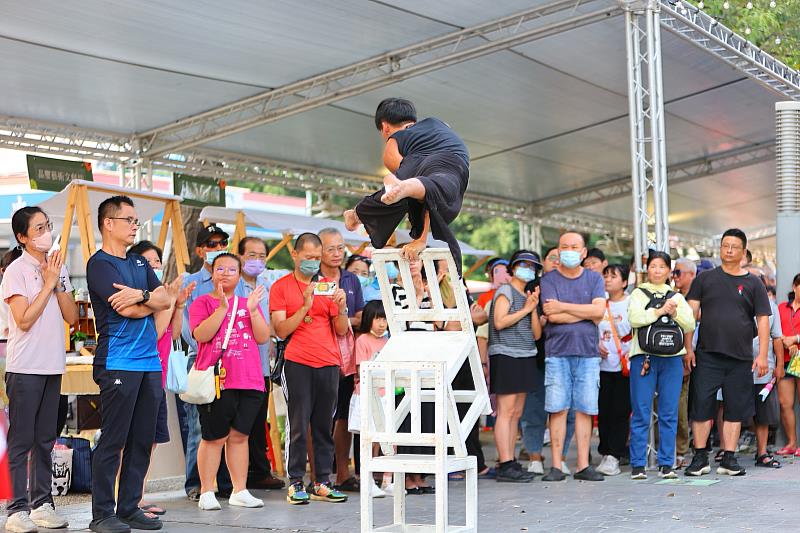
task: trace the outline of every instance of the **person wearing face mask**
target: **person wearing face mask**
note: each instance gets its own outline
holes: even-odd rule
[[[282,489],[286,483],[272,475],[270,464],[267,458],[267,428],[268,398],[266,394],[261,404],[253,427],[249,435],[249,451],[250,457],[247,480],[247,489]],[[263,287],[264,296],[259,303],[268,325],[269,323],[269,291],[273,282],[264,276],[269,249],[264,241],[256,237],[246,237],[239,241],[237,251],[242,264],[242,270],[241,277],[244,283],[244,296],[248,297],[259,287]],[[267,342],[258,346],[265,386],[265,390],[269,393],[270,389],[270,354],[273,343]]]
[[[542,330],[537,309],[539,301],[539,287],[529,289],[528,284],[536,279],[540,263],[538,257],[530,251],[520,250],[513,255],[510,263],[511,281],[499,287],[496,292],[490,313],[489,328],[490,390],[497,397],[497,413],[494,431],[499,463],[496,478],[498,482],[530,482],[535,474],[524,471],[515,458],[515,447],[518,427],[527,394],[535,390],[535,376],[539,371],[536,365],[536,339],[540,337]]]
[[[370,268],[372,263],[370,259],[361,255],[351,255],[347,260],[345,264],[345,269],[357,276],[362,289],[362,293],[365,304],[369,302],[382,299],[379,286],[377,283],[377,278],[371,278],[370,273]]]
[[[8,519],[5,525],[7,532],[34,532],[39,528],[67,528],[67,519],[56,513],[51,493],[52,451],[57,435],[57,420],[61,380],[65,367],[64,321],[71,324],[78,320],[78,309],[71,294],[72,286],[60,252],[52,250],[52,225],[44,211],[37,207],[23,207],[12,215],[12,230],[21,250],[21,256],[6,268],[0,288],[3,300],[9,305],[9,328],[5,377],[9,399],[8,460],[14,498],[8,503]]]
[[[322,251],[320,267],[320,275],[329,280],[335,281],[345,294],[349,320],[352,328],[358,328],[364,305],[361,282],[355,274],[343,269],[346,246],[340,231],[334,228],[325,228],[317,233],[322,243]],[[340,490],[350,492],[359,492],[360,486],[357,477],[350,474],[350,452],[352,445],[352,435],[348,430],[348,414],[350,402],[354,388],[354,375],[350,374],[340,379],[334,429],[336,476],[335,486]],[[356,468],[359,464],[359,454],[356,452]],[[357,445],[356,450],[361,449]]]
[[[290,482],[286,500],[291,504],[307,504],[311,499],[335,503],[347,501],[347,495],[334,488],[329,479],[332,470],[334,453],[333,426],[339,384],[341,355],[335,335],[345,335],[350,327],[345,290],[338,288],[332,295],[314,294],[317,284],[329,280],[318,277],[323,252],[321,239],[311,232],[297,236],[292,254],[295,265],[294,272],[276,281],[271,288],[270,303],[271,322],[276,336],[286,341],[281,383],[287,406],[287,471]],[[303,480],[306,470],[309,427],[313,444],[316,479],[305,485]]]
[[[193,364],[197,355],[197,343],[192,335],[189,320],[188,309],[196,299],[215,290],[211,266],[215,257],[227,251],[229,235],[216,225],[212,224],[200,230],[197,235],[195,253],[204,260],[203,266],[197,272],[184,276],[184,288],[193,282],[195,286],[187,300],[184,314],[181,335],[188,348],[187,352],[189,369]],[[190,501],[198,501],[200,496],[200,480],[197,468],[197,453],[201,438],[201,428],[197,406],[190,404],[184,404],[188,429],[186,448],[186,472],[185,491]],[[228,497],[233,489],[224,456],[217,477],[218,497]],[[235,289],[236,296],[245,296],[245,283],[241,278]]]
[[[593,415],[598,415],[598,395],[600,376],[600,359],[597,324],[606,313],[604,279],[597,273],[580,266],[587,253],[584,238],[574,231],[561,234],[559,241],[559,264],[556,269],[544,275],[541,282],[541,297],[547,322],[545,326],[546,359],[545,378],[545,409],[550,415],[551,448],[554,466],[562,463],[568,411],[573,407],[576,412],[575,434],[578,448],[577,469],[573,477],[578,480],[599,481],[604,479],[603,475],[595,471],[589,463],[589,450]],[[562,470],[551,465],[550,472],[543,477],[543,481],[562,481],[567,478]]]

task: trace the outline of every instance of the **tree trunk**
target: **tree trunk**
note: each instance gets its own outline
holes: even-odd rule
[[[203,262],[194,252],[195,244],[198,232],[203,226],[199,218],[201,209],[197,207],[190,207],[181,205],[181,213],[184,224],[185,235],[191,261],[186,270],[191,273],[199,270]],[[175,259],[175,254],[171,253],[164,268],[164,279],[171,280],[177,276],[177,267]]]

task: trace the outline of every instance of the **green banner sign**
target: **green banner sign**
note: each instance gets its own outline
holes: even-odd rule
[[[213,206],[225,207],[225,181],[212,178],[179,174],[173,174],[174,194],[182,197],[182,203],[188,206],[200,207]]]
[[[31,189],[60,192],[73,180],[80,180],[93,181],[92,166],[90,162],[72,161],[27,155],[27,164]]]

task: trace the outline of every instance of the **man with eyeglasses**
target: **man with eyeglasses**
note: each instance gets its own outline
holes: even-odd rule
[[[197,285],[186,302],[182,327],[182,337],[188,347],[188,364],[190,369],[197,356],[197,344],[191,333],[188,311],[195,299],[216,290],[212,279],[211,266],[216,256],[227,251],[229,234],[213,224],[201,229],[197,235],[195,253],[205,261],[199,271],[184,277],[184,287],[193,282]],[[197,468],[197,453],[201,437],[198,407],[192,404],[185,403],[186,422],[188,427],[185,458],[186,458],[186,470],[185,491],[190,501],[198,501],[200,494],[200,480]],[[217,497],[228,498],[233,488],[223,453],[217,477]],[[244,283],[241,279],[235,291],[236,296],[246,297]]]
[[[720,248],[721,266],[698,276],[691,285],[687,298],[697,317],[701,315],[696,353],[686,353],[685,366],[692,373],[691,386],[692,403],[689,416],[692,421],[695,453],[690,465],[686,470],[687,475],[698,476],[710,473],[706,444],[717,408],[717,391],[721,387],[724,400],[722,433],[724,446],[722,459],[716,474],[743,475],[746,471],[738,463],[735,453],[743,421],[747,421],[753,414],[754,407],[752,399],[753,376],[762,377],[768,372],[768,351],[770,340],[769,318],[772,313],[764,283],[741,267],[747,244],[746,234],[738,229],[730,229],[723,233]],[[758,336],[758,356],[753,357],[753,339]]]
[[[342,268],[346,250],[344,239],[340,231],[334,228],[326,228],[319,231],[318,236],[322,243],[322,251],[320,269],[320,275],[326,279],[335,281],[346,294],[348,317],[352,327],[357,328],[360,324],[361,314],[364,304],[361,283],[356,275]],[[350,475],[349,463],[352,435],[348,429],[349,404],[354,390],[354,375],[340,377],[334,429],[335,458],[336,462],[336,486],[340,491],[357,492],[361,489],[355,476]]]
[[[283,481],[273,476],[267,456],[267,428],[268,398],[266,394],[249,436],[249,450],[250,456],[247,480],[247,489],[281,489],[286,485]],[[265,242],[257,237],[248,236],[239,241],[237,251],[242,263],[242,271],[241,278],[244,284],[245,296],[249,296],[259,286],[263,286],[265,291],[260,305],[267,323],[269,326],[269,291],[272,284],[271,280],[261,274],[265,272],[269,249]],[[259,345],[259,351],[266,390],[269,395],[271,383],[269,379],[270,371],[270,354],[272,342]]]
[[[690,376],[688,370],[684,369],[684,373],[681,391],[679,399],[678,425],[677,432],[675,469],[685,468],[688,464],[685,458],[688,453],[689,447],[688,396],[689,398]],[[689,258],[678,258],[675,262],[675,266],[672,272],[672,278],[675,289],[681,293],[685,298],[697,273],[697,265]],[[695,335],[686,339],[686,346],[687,352],[694,352],[696,341],[696,332]]]
[[[99,336],[94,358],[93,378],[100,388],[101,408],[101,436],[92,458],[92,519],[89,528],[98,533],[128,533],[132,528],[154,530],[162,528],[160,520],[148,516],[138,508],[142,495],[144,478],[149,466],[151,449],[155,438],[156,420],[162,394],[161,369],[153,313],[169,308],[171,300],[147,261],[141,256],[127,253],[127,249],[134,241],[140,224],[132,200],[125,196],[114,196],[103,201],[98,207],[98,224],[102,237],[102,248],[91,257],[86,266],[88,286]],[[115,482],[119,471],[119,486],[115,492]]]

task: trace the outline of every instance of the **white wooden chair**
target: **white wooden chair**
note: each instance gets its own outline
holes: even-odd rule
[[[389,341],[374,361],[362,364],[360,372],[362,425],[361,432],[361,533],[382,531],[403,532],[477,532],[477,466],[475,457],[468,456],[464,441],[481,414],[490,414],[491,410],[466,295],[450,252],[445,249],[429,249],[421,253],[428,280],[436,280],[436,260],[447,260],[450,282],[455,292],[456,308],[446,309],[438,285],[434,282],[429,284],[431,309],[419,309],[408,262],[402,259],[398,249],[375,250],[373,257],[391,335]],[[427,473],[435,476],[436,484],[435,524],[406,524],[405,473]],[[393,472],[395,485],[393,523],[387,526],[375,527],[370,486],[373,472]],[[448,473],[466,471],[466,516],[464,525],[450,526],[448,516]],[[395,306],[386,272],[386,262],[397,262],[407,298],[408,309]],[[408,321],[459,322],[461,331],[405,331]],[[476,390],[453,390],[452,382],[466,360],[469,366]],[[424,402],[434,403],[435,428],[432,434],[421,431],[421,409]],[[434,454],[398,454],[393,449],[397,446],[430,446]],[[403,387],[406,395],[395,407],[394,387]],[[459,418],[456,403],[471,403],[463,418]],[[384,456],[372,458],[372,443],[380,443]],[[410,433],[400,433],[399,429],[406,417],[410,417]],[[381,397],[380,389],[387,391]]]

